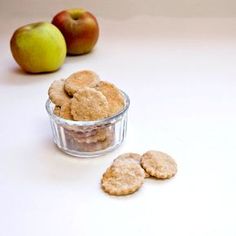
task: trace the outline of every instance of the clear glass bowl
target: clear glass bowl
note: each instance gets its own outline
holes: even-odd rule
[[[124,97],[125,103],[124,109],[117,114],[112,116],[101,120],[91,121],[77,121],[67,120],[56,116],[53,112],[55,105],[49,100],[47,100],[46,105],[46,109],[49,115],[53,135],[53,139],[58,148],[64,152],[70,155],[80,157],[94,157],[103,155],[117,148],[121,145],[124,140],[126,134],[127,126],[127,122],[128,110],[130,103],[129,97],[125,93],[121,91]]]

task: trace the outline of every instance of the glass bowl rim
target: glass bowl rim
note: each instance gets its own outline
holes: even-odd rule
[[[45,105],[46,109],[47,112],[50,117],[51,118],[57,123],[64,125],[74,126],[83,127],[95,126],[102,125],[110,123],[114,123],[118,120],[125,114],[128,109],[130,105],[130,101],[129,97],[124,91],[120,90],[125,99],[125,104],[122,110],[114,115],[103,119],[92,121],[75,121],[69,120],[56,116],[53,112],[51,108],[52,101],[49,99],[47,100]]]

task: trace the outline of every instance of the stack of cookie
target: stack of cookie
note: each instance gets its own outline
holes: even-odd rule
[[[122,94],[118,88],[115,85],[105,81],[101,81],[98,75],[92,71],[86,70],[73,73],[66,79],[57,80],[52,83],[48,91],[49,98],[55,105],[53,114],[66,120],[81,121],[96,121],[111,117],[120,112],[124,107],[125,102]],[[68,143],[71,148],[86,152],[98,151],[106,148],[112,144],[114,140],[114,126],[111,124],[106,124],[106,126],[82,127],[70,127],[72,126],[65,127],[65,135]]]
[[[177,165],[173,158],[165,153],[158,151],[148,151],[142,155],[142,156],[136,153],[126,153],[119,156],[115,159],[110,167],[106,171],[103,175],[101,182],[102,189],[106,192],[111,195],[125,195],[133,193],[139,189],[142,185],[144,181],[144,178],[153,177],[159,179],[168,179],[174,176],[177,172]]]

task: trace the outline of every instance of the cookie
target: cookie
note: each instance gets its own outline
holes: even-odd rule
[[[89,142],[77,143],[77,145],[78,149],[83,152],[94,152],[103,150],[107,148],[113,144],[114,142],[114,135],[111,135],[107,136],[105,140],[93,142],[87,143]]]
[[[100,80],[97,74],[91,71],[87,70],[82,70],[84,71],[79,71],[69,76],[65,81],[65,89],[68,94],[72,96],[73,94],[77,92],[78,89],[86,87],[94,87],[98,84]]]
[[[96,129],[83,130],[79,127],[75,127],[77,126],[73,127],[65,127],[65,130],[66,134],[74,138],[75,137],[79,139],[88,138],[88,137],[96,135],[97,132]]]
[[[158,151],[148,151],[142,155],[141,162],[141,164],[145,171],[152,176],[157,178],[160,179],[167,179],[173,177],[177,172],[177,165],[173,158],[172,158],[168,155],[165,153]]]
[[[144,181],[145,174],[143,169],[142,169],[140,165],[139,165],[134,162],[117,162],[116,164],[109,167],[103,175],[101,182],[101,186],[104,191],[111,195],[116,195],[118,196],[123,195],[127,195],[133,193],[139,189],[142,185]]]
[[[61,108],[60,106],[55,106],[53,112],[54,115],[59,116],[60,116],[60,112]]]
[[[49,88],[48,93],[50,100],[57,106],[61,106],[65,103],[69,102],[70,100],[70,98],[66,92],[65,93],[64,86],[64,81],[62,78],[61,80],[57,80],[53,82]]]
[[[108,117],[109,111],[108,101],[107,100],[105,96],[100,92],[92,88],[83,88],[81,89],[80,89],[76,92],[71,100],[71,113],[74,119],[74,120],[81,121],[93,121],[101,119]]]
[[[72,120],[73,120],[73,117],[71,113],[71,102],[67,102],[69,103],[65,103],[61,106],[60,113],[60,117],[65,119]]]
[[[117,163],[118,162],[130,161],[134,161],[136,163],[140,165],[141,157],[142,156],[136,153],[125,153],[123,154],[122,154],[116,158],[113,162],[113,164]],[[145,170],[145,178],[151,177],[150,176]]]
[[[94,135],[84,138],[81,133],[80,135],[80,139],[75,138],[75,136],[73,135],[71,135],[71,131],[70,130],[66,130],[65,132],[65,136],[68,144],[69,144],[71,149],[77,150],[81,152],[90,152],[99,151],[107,148],[113,144],[115,136],[114,135],[114,131],[113,129],[109,129],[104,140],[98,140],[98,136],[97,138],[96,135]],[[84,139],[84,142],[81,141]]]
[[[136,153],[125,153],[120,155],[115,159],[114,159],[113,163],[120,161],[129,160],[135,161],[138,165],[139,164],[141,159],[141,155],[140,155]]]
[[[53,110],[54,115],[55,115],[64,119],[71,120],[73,120],[73,116],[71,114],[71,106],[69,101],[68,103],[64,103],[61,107],[59,106],[55,106],[54,111]]]
[[[76,141],[80,143],[94,143],[98,141],[104,141],[107,137],[111,131],[107,128],[99,128],[95,130],[88,133],[82,135],[81,132],[70,132],[70,136],[74,138],[75,140]]]
[[[119,89],[114,85],[108,82],[104,81],[100,81],[98,84],[97,83],[96,90],[101,92],[106,98],[108,102],[109,106],[109,114],[110,116],[115,114],[119,112],[123,109],[124,105],[124,98]]]

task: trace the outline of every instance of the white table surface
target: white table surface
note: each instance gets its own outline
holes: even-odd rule
[[[90,54],[79,57],[67,57],[64,66],[55,73],[36,75],[29,75],[22,72],[12,58],[9,47],[9,40],[14,30],[20,26],[38,20],[49,20],[63,6],[58,4],[54,11],[51,5],[40,19],[40,13],[27,11],[23,1],[22,9],[19,2],[13,10],[7,4],[6,11],[1,7],[0,35],[0,124],[0,236],[30,236],[55,235],[59,236],[122,235],[160,235],[203,236],[236,235],[236,72],[236,17],[163,17],[141,13],[123,18],[104,16],[101,12],[96,13],[102,30],[96,49]],[[90,69],[96,71],[102,79],[111,81],[129,94],[131,101],[127,136],[124,144],[111,154],[94,159],[73,158],[59,151],[53,143],[48,117],[44,108],[47,97],[47,89],[53,80],[67,77],[73,72],[82,69]],[[150,149],[155,149],[165,151],[174,157],[178,164],[178,173],[175,178],[165,181],[146,179],[144,185],[137,193],[124,197],[112,197],[104,193],[100,188],[100,179],[102,174],[116,156],[124,152],[135,152],[142,153]],[[11,19],[7,18],[7,11],[12,11]]]

